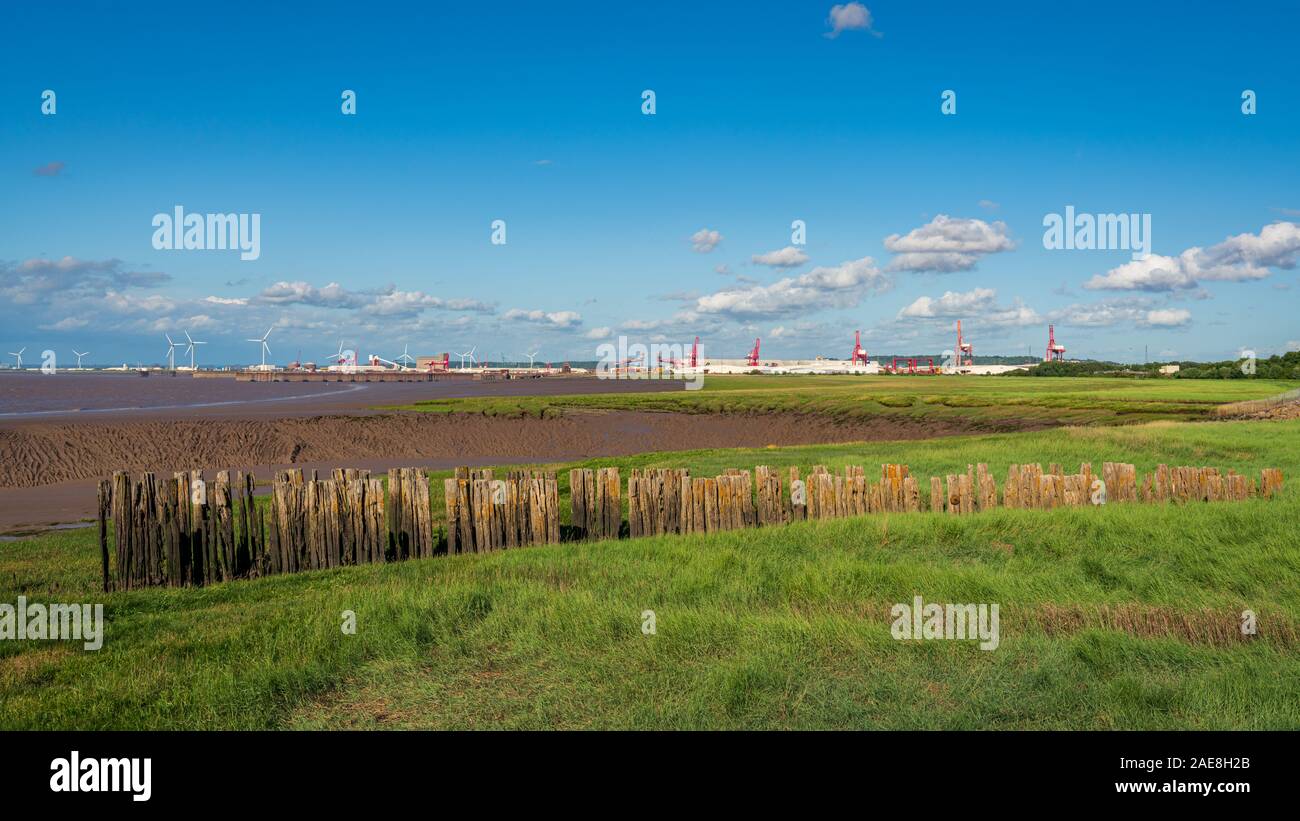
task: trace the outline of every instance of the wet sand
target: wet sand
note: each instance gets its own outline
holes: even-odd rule
[[[898,417],[845,421],[790,413],[741,415],[569,410],[554,418],[505,418],[480,415],[382,411],[373,406],[445,397],[578,394],[608,392],[682,390],[682,383],[571,378],[476,382],[465,380],[427,383],[237,383],[232,380],[196,380],[184,377],[148,379],[130,376],[13,374],[0,377],[0,391],[9,391],[0,415],[0,533],[93,517],[96,482],[114,471],[251,470],[265,482],[276,469],[354,467],[381,470],[402,465],[444,469],[456,466],[559,462],[651,452],[930,438],[988,431],[975,423],[918,421]],[[13,399],[14,389],[40,392],[38,396]],[[86,387],[103,385],[103,393],[88,393]]]
[[[384,382],[362,383],[338,382],[239,382],[232,378],[194,378],[183,372],[173,377],[155,373],[144,379],[132,373],[7,373],[0,370],[0,427],[15,422],[68,421],[97,421],[150,418],[189,419],[273,418],[341,413],[375,413],[374,408],[444,398],[658,392],[683,390],[683,382],[672,380],[601,380],[588,375],[485,381],[455,376],[430,382]]]
[[[481,465],[567,461],[659,451],[847,442],[880,439],[917,439],[973,432],[973,428],[953,424],[907,423],[895,418],[846,423],[823,418],[786,414],[735,416],[612,411],[608,412],[569,412],[559,417],[514,419],[471,415],[399,413],[267,419],[143,420],[106,422],[53,422],[0,426],[0,532],[26,526],[70,521],[94,514],[95,481],[120,469],[166,473],[190,469],[250,469],[264,479],[282,467],[322,468],[357,467],[381,470],[394,466],[453,467],[460,464]]]

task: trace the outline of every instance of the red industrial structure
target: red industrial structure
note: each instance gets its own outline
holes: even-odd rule
[[[869,364],[868,352],[861,346],[860,339],[860,331],[855,329],[855,342],[853,351],[850,358],[850,366],[855,365],[861,362],[864,366]]]
[[[941,373],[941,369],[935,367],[933,358],[927,358],[928,367],[924,370],[919,367],[919,359],[914,357],[906,359],[906,371],[900,364],[896,355],[892,360],[890,365],[884,369],[888,372],[895,374],[906,373],[910,375],[932,375]]]
[[[752,367],[757,367],[759,364],[760,339],[756,338],[753,348],[747,356],[746,363]]]
[[[427,365],[428,372],[446,372],[450,370],[450,353],[444,352],[440,360],[436,357],[431,358]]]
[[[1049,325],[1049,337],[1044,362],[1059,361],[1064,361],[1064,356],[1066,347],[1056,342],[1054,335],[1054,325]]]
[[[690,352],[690,356],[687,362],[672,357],[666,358],[661,351],[658,355],[658,367],[663,368],[665,363],[673,367],[685,367],[689,362],[689,367],[693,368],[697,367],[698,359],[699,337],[696,336]]]
[[[963,340],[961,325],[961,320],[957,320],[957,339],[955,351],[956,355],[955,367],[973,366],[973,344]]]

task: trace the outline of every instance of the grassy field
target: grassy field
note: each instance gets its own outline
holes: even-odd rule
[[[553,546],[276,577],[204,588],[97,594],[98,561],[93,533],[67,530],[0,546],[0,601],[104,601],[109,624],[103,650],[85,653],[72,643],[0,641],[0,727],[7,728],[841,728],[1300,728],[1300,492],[1300,421],[1204,423],[1163,422],[905,442],[645,455],[597,464],[686,467],[705,472],[732,466],[906,462],[920,476],[939,475],[984,460],[1001,480],[1009,462],[1133,461],[1143,471],[1159,463],[1282,468],[1290,483],[1279,500],[1187,506],[1133,505],[1043,512],[999,510],[967,517],[895,514],[715,535]],[[893,640],[888,608],[916,595],[930,602],[1000,604],[1001,645],[986,653],[970,642]],[[1259,614],[1259,636],[1244,641],[1236,622],[1246,608]],[[339,630],[344,610],[357,614],[356,635]],[[657,634],[641,633],[644,610],[656,612]]]
[[[655,393],[566,396],[456,398],[414,403],[401,409],[446,413],[463,412],[507,416],[541,416],[579,409],[670,411],[693,413],[808,413],[843,419],[889,416],[926,420],[969,419],[995,427],[1001,422],[1057,424],[1123,424],[1165,419],[1197,419],[1211,416],[1216,405],[1266,398],[1300,387],[1300,382],[1270,380],[1208,380],[935,376],[705,376],[702,390]]]

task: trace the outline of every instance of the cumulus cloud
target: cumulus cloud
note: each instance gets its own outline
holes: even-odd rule
[[[66,256],[60,259],[32,258],[17,264],[0,262],[0,297],[19,305],[33,305],[56,296],[65,300],[89,298],[101,296],[112,289],[153,287],[170,281],[171,277],[164,272],[147,272],[124,270],[124,263],[119,259],[87,260]]]
[[[1007,326],[1023,326],[1043,323],[1042,317],[1017,298],[1008,306],[1001,306],[996,303],[996,289],[976,288],[968,292],[947,291],[938,299],[927,296],[920,297],[899,312],[898,319],[946,320],[961,319],[972,319],[984,325]]]
[[[66,317],[56,322],[37,326],[42,330],[59,331],[74,330],[82,328],[89,324],[87,319],[75,317]]]
[[[1187,324],[1191,318],[1191,314],[1187,309],[1172,308],[1148,310],[1143,324],[1153,327],[1177,327]]]
[[[316,287],[305,281],[279,281],[264,289],[257,297],[258,302],[276,305],[300,304],[313,306],[346,308],[359,307],[363,301],[360,296],[349,291],[336,282],[332,282],[321,288]]]
[[[413,317],[427,310],[438,310],[489,313],[495,309],[489,304],[470,299],[446,299],[417,291],[400,291],[391,285],[377,290],[351,291],[335,281],[318,288],[305,281],[279,281],[261,291],[254,300],[259,303],[279,306],[300,305],[336,309],[359,309],[368,314],[380,317]]]
[[[695,252],[700,253],[707,253],[712,252],[723,239],[723,235],[718,230],[700,229],[691,236],[692,247]]]
[[[210,295],[203,300],[209,303],[220,305],[225,305],[240,306],[248,304],[248,298],[229,298]]]
[[[101,306],[113,312],[124,314],[155,313],[163,313],[173,311],[178,306],[176,301],[163,295],[153,294],[142,296],[124,292],[110,291],[105,294],[100,302]]]
[[[735,318],[759,318],[783,316],[829,308],[847,308],[856,306],[867,293],[885,291],[891,284],[888,277],[878,268],[872,258],[865,257],[832,267],[818,267],[797,277],[788,277],[771,284],[729,288],[700,298],[696,303],[696,311],[701,314],[723,315]]]
[[[844,31],[862,30],[870,32],[877,37],[882,36],[872,29],[873,22],[870,10],[860,2],[850,2],[846,4],[835,4],[830,10],[827,21],[832,29],[824,35],[832,39],[838,37]]]
[[[581,324],[581,315],[573,311],[548,312],[537,310],[511,309],[502,316],[506,320],[527,322],[551,328],[567,329]]]
[[[1229,238],[1208,248],[1192,247],[1175,257],[1153,254],[1144,259],[1134,260],[1112,269],[1103,275],[1095,275],[1083,285],[1086,289],[1164,292],[1196,288],[1201,281],[1242,281],[1262,279],[1270,275],[1272,268],[1294,269],[1300,256],[1300,225],[1290,222],[1276,222],[1262,228],[1258,234],[1244,233]]]
[[[1157,305],[1151,297],[1134,296],[1112,298],[1089,304],[1075,304],[1050,313],[1048,319],[1058,324],[1089,328],[1117,326],[1131,323],[1134,327],[1155,328],[1168,328],[1184,326],[1191,321],[1191,312],[1185,309]]]
[[[761,254],[752,255],[751,260],[756,264],[779,268],[790,268],[797,267],[807,262],[809,258],[804,252],[792,245],[781,249]]]
[[[892,234],[884,239],[885,248],[896,255],[888,267],[888,271],[935,272],[947,273],[972,269],[984,255],[1015,249],[1015,242],[1008,236],[1006,223],[1000,221],[990,222],[971,218],[954,218],[940,214],[929,223],[914,229],[905,235]]]
[[[961,316],[968,315],[988,307],[996,296],[995,289],[977,288],[965,293],[948,291],[937,299],[925,296],[920,297],[899,312],[899,318],[914,317],[923,318]]]
[[[585,338],[593,340],[600,340],[609,338],[612,334],[612,329],[607,326],[600,326],[589,330],[584,335]]]
[[[366,308],[366,312],[379,316],[414,316],[428,309],[485,313],[491,312],[491,306],[473,299],[454,299],[448,300],[418,291],[406,291],[394,290],[389,292],[378,294]]]

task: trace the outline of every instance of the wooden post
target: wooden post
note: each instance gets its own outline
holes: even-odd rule
[[[621,527],[622,514],[620,481],[618,468],[601,468],[598,473],[597,484],[596,504],[600,525],[599,523],[597,539],[613,539],[618,538]]]
[[[112,485],[110,480],[100,480],[97,485],[97,511],[98,533],[101,557],[102,573],[102,592],[110,592],[110,577],[108,543],[108,524],[111,514],[111,507]]]

